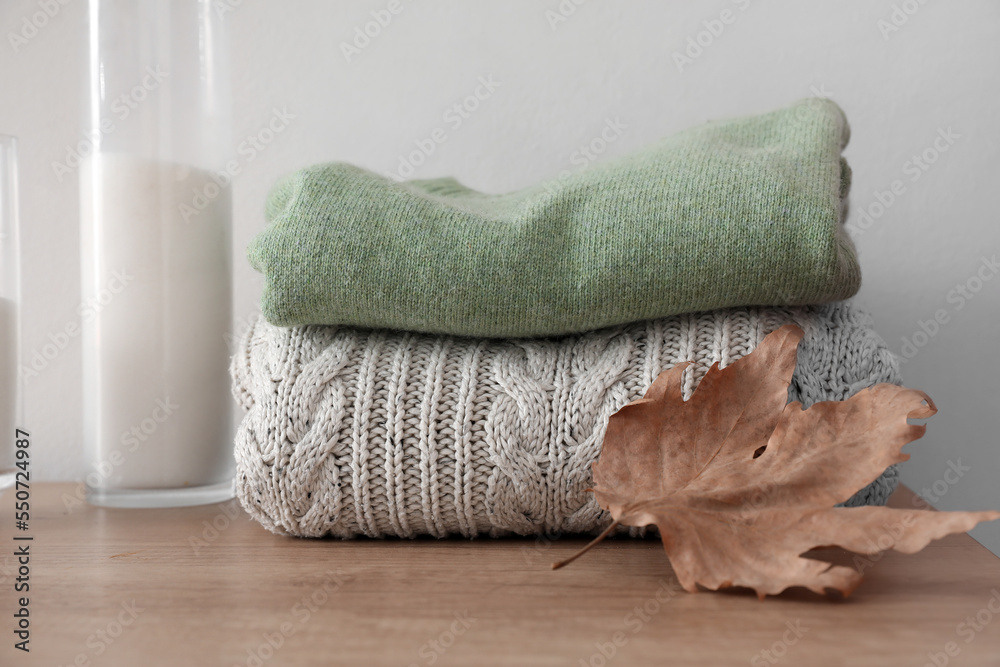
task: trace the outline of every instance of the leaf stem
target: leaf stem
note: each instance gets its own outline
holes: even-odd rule
[[[596,545],[605,539],[613,530],[619,526],[619,522],[615,520],[598,536],[579,551],[568,558],[552,564],[552,570],[559,569],[569,564],[587,552]]]

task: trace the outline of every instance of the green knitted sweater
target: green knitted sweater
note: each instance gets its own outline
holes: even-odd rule
[[[474,191],[449,178],[396,182],[348,164],[334,163],[308,167],[280,181],[269,194],[265,213],[270,225],[251,242],[248,253],[252,266],[265,275],[262,314],[275,325],[337,324],[483,337],[519,337],[559,335],[674,314],[732,306],[809,304],[848,298],[860,287],[860,273],[854,249],[842,225],[851,172],[840,154],[850,134],[843,112],[830,100],[810,99],[768,114],[710,123],[680,133],[632,155],[512,193],[493,195]]]

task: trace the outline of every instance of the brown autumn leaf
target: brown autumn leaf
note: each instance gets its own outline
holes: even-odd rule
[[[889,549],[912,554],[947,534],[967,531],[980,522],[1000,518],[1000,512],[944,512],[869,507],[834,507],[877,478],[889,465],[909,459],[900,448],[924,434],[925,426],[908,424],[907,418],[927,418],[937,410],[924,392],[884,383],[861,391],[848,400],[820,402],[803,411],[800,402],[786,403],[802,329],[789,324],[767,336],[755,351],[723,369],[714,363],[687,402],[682,399],[681,380],[688,361],[661,373],[642,399],[629,403],[610,418],[599,460],[593,464],[594,494],[600,506],[610,511],[615,523],[583,551],[554,567],[568,564],[619,525],[657,527],[676,576],[687,591],[738,586],[754,589],[761,598],[798,585],[819,593],[831,588],[849,596],[863,577],[853,569],[801,556],[813,548],[835,545],[856,553],[871,554]]]

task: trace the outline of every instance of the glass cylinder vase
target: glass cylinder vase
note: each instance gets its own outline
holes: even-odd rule
[[[223,20],[207,0],[90,0],[89,133],[94,150],[81,167],[81,222],[83,309],[84,442],[92,469],[86,477],[88,501],[96,505],[130,507],[180,506],[221,501],[233,497],[233,458],[227,339],[231,318],[231,192],[224,168],[230,146],[229,85]]]

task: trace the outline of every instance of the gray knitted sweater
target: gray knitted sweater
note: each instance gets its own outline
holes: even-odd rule
[[[660,372],[683,360],[694,360],[683,387],[686,399],[713,361],[723,366],[751,352],[766,334],[791,321],[806,331],[788,397],[808,406],[818,401],[843,399],[878,382],[899,382],[896,362],[865,316],[844,302],[824,306],[796,308],[737,308],[671,317],[555,339],[485,340],[328,326],[278,328],[258,319],[247,331],[231,364],[235,395],[246,412],[236,438],[237,494],[246,510],[270,531],[300,536],[374,536],[547,534],[596,531],[611,521],[589,493],[592,463],[598,456],[609,415],[641,396]],[[891,468],[847,504],[883,504],[896,485],[896,471]]]

